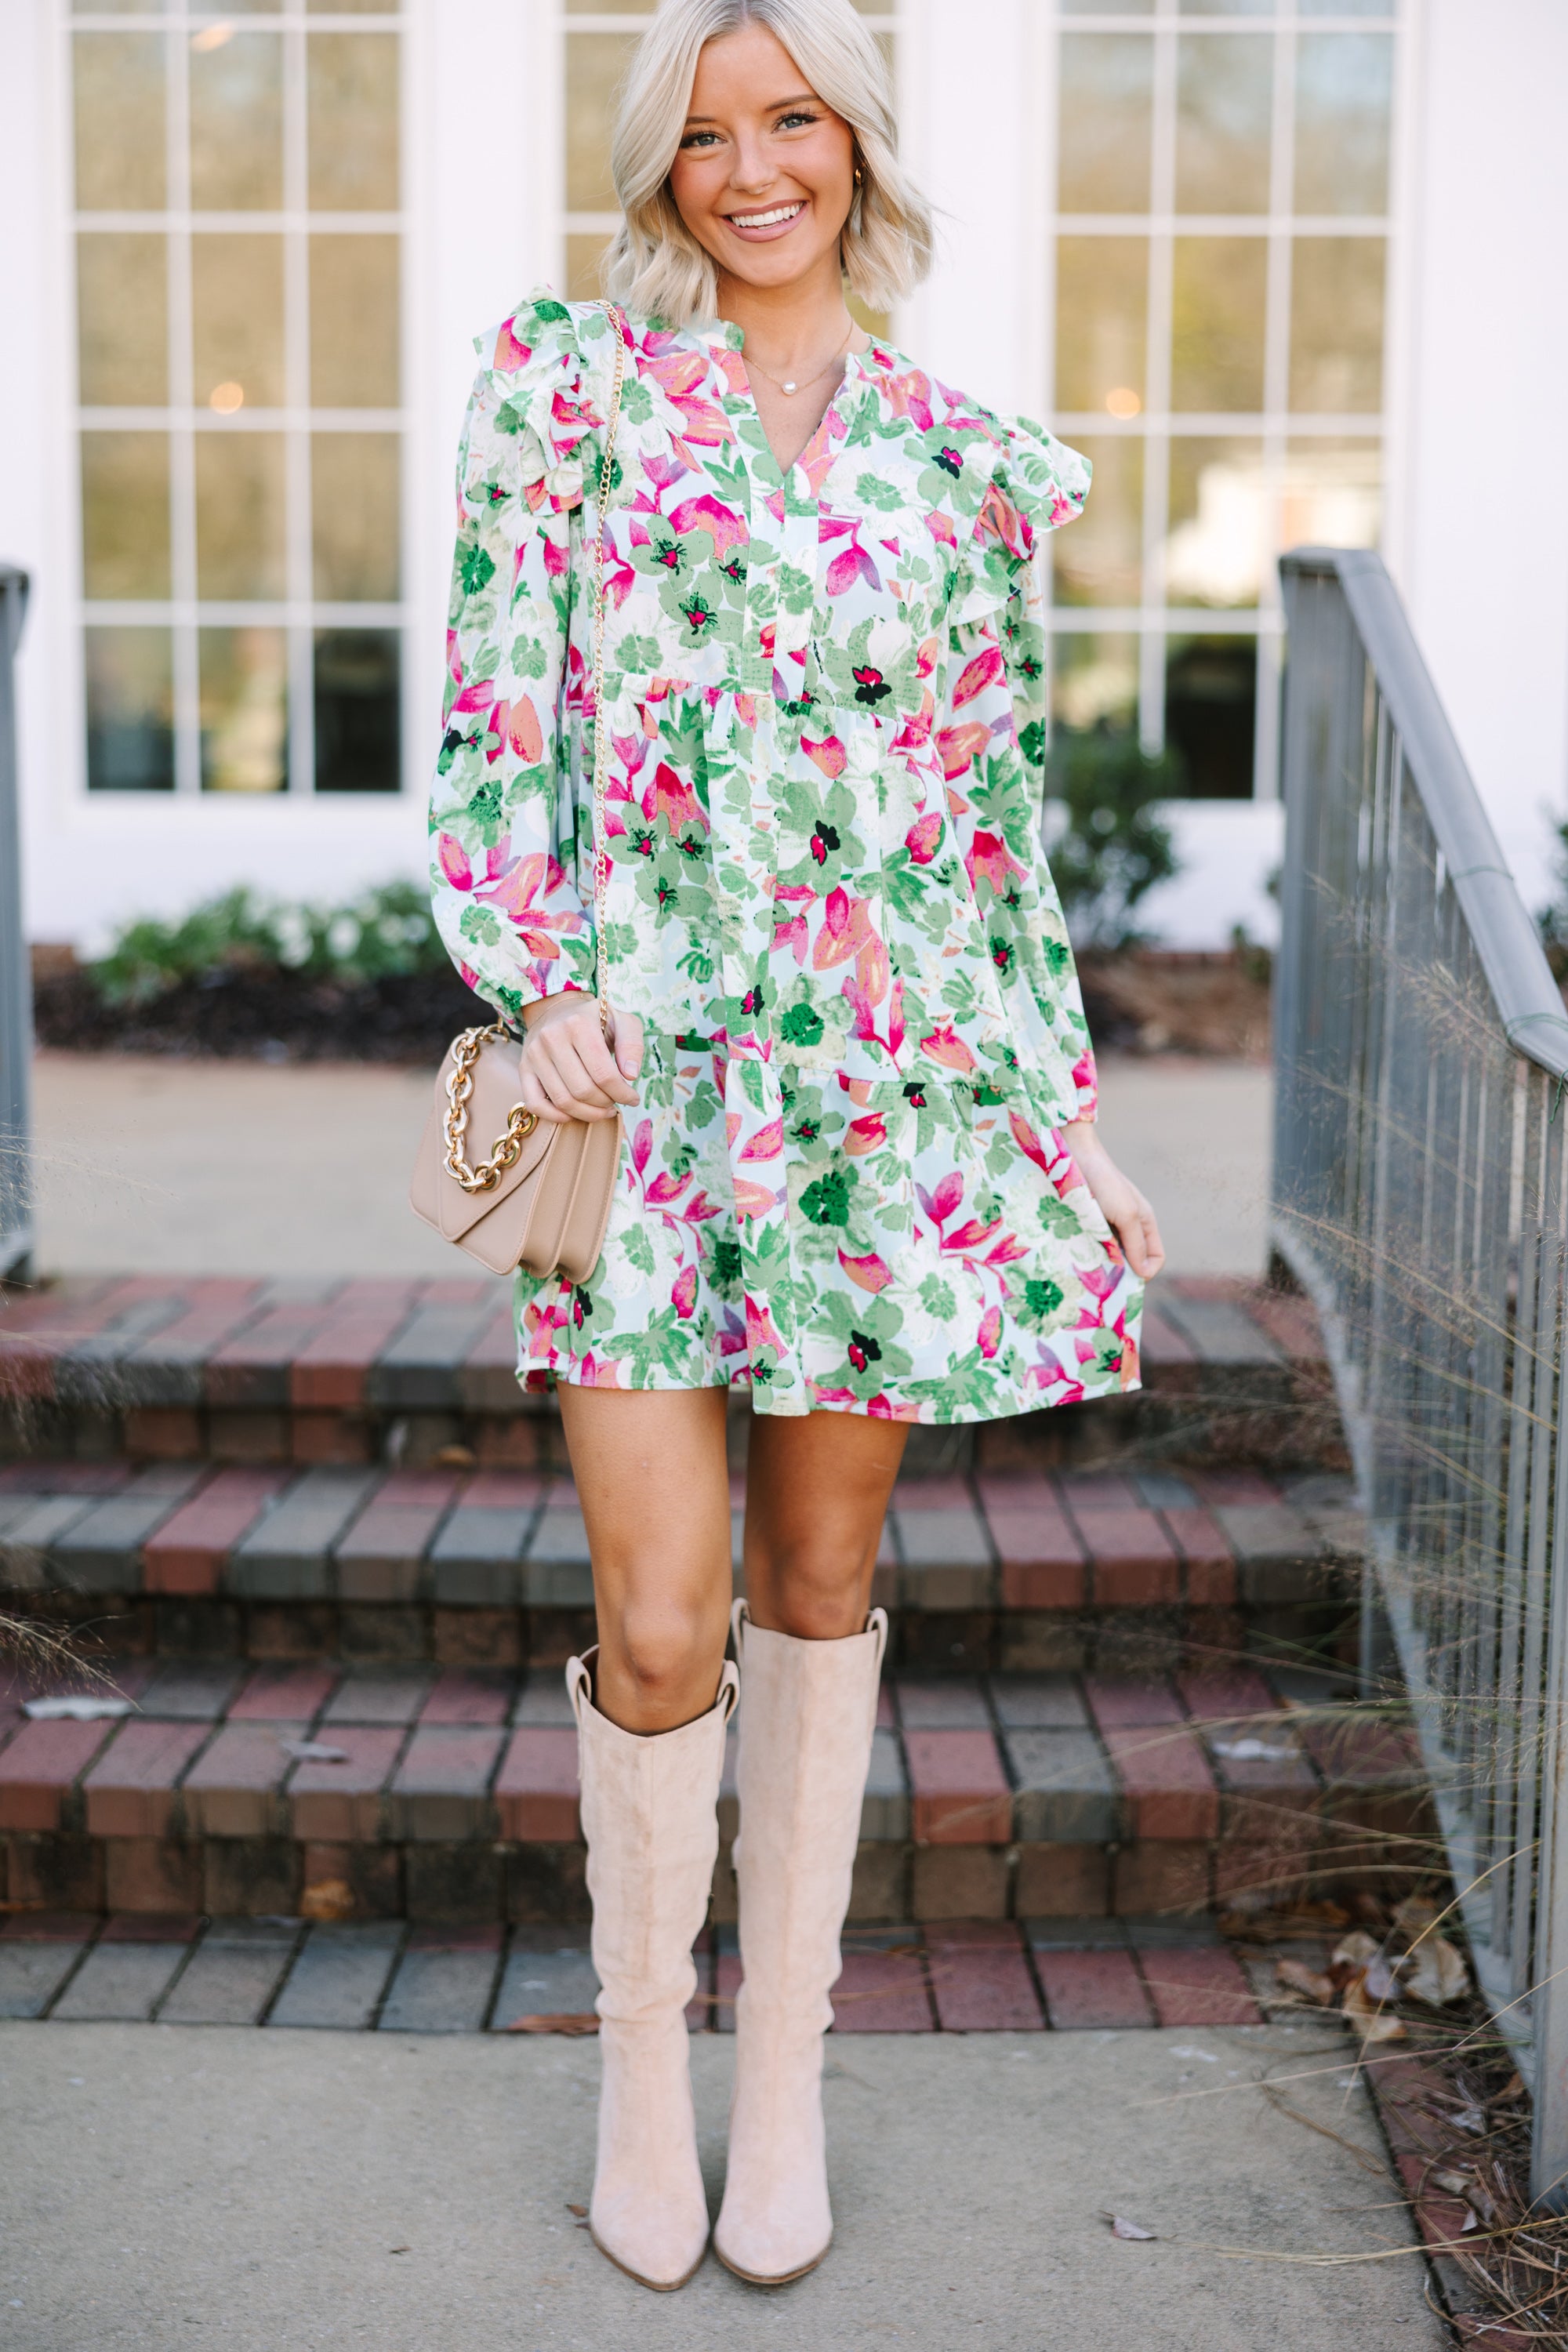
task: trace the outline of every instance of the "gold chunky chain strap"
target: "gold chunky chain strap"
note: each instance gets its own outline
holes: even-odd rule
[[[605,899],[609,862],[605,807],[608,731],[603,722],[606,602],[605,566],[605,515],[614,483],[614,453],[623,394],[626,346],[619,311],[606,301],[598,306],[609,320],[615,340],[615,375],[598,482],[595,562],[593,700],[593,846],[595,933],[595,987],[603,1034],[609,1040],[612,1020],[606,988]],[[537,1115],[520,1104],[511,1106],[506,1129],[488,1158],[470,1167],[464,1155],[473,1068],[485,1045],[507,1038],[504,1024],[466,1030],[454,1043],[452,1068],[447,1082],[447,1108],[445,1116],[446,1169],[468,1193],[493,1190],[504,1171],[516,1163],[523,1142],[538,1125]]]

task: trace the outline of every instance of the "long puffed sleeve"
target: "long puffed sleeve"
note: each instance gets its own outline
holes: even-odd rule
[[[525,1004],[566,990],[593,988],[594,944],[586,857],[580,889],[574,802],[566,751],[569,715],[581,707],[583,684],[569,649],[571,512],[583,504],[587,436],[601,423],[589,400],[571,310],[542,296],[526,304],[478,346],[488,357],[474,383],[458,454],[457,539],[449,611],[444,733],[430,803],[431,887],[437,926],[464,980],[515,1024]]]
[[[1039,1106],[1043,1117],[1057,1122],[1095,1118],[1098,1102],[1095,1066],[1080,988],[1061,903],[1040,838],[1047,732],[1047,641],[1039,567],[1040,541],[1080,512],[1090,483],[1088,460],[1023,419],[1004,426],[1005,438],[956,583],[948,659],[947,701],[942,744],[952,812],[977,906],[985,920],[989,952],[1018,1035],[1028,1039],[1050,1099]]]

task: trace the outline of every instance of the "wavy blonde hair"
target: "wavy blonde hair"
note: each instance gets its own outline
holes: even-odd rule
[[[716,314],[718,300],[715,265],[681,220],[668,184],[688,112],[699,55],[705,43],[751,23],[764,26],[788,52],[818,98],[851,127],[860,177],[840,243],[849,289],[871,310],[884,310],[925,278],[933,256],[931,209],[900,164],[890,78],[880,46],[847,0],[664,0],[634,55],[620,97],[611,150],[612,173],[625,218],[606,254],[604,276],[607,292],[630,311],[677,325]]]

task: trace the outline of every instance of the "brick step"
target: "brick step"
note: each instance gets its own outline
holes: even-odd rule
[[[553,1665],[592,1640],[592,1585],[584,1527],[570,1478],[536,1472],[269,1467],[33,1461],[0,1467],[0,1587],[35,1617],[87,1626],[118,1652],[276,1659],[320,1656],[458,1664]],[[1352,1622],[1363,1533],[1340,1473],[1160,1467],[1113,1471],[1016,1470],[900,1480],[887,1522],[874,1597],[892,1612],[894,1661],[937,1670],[1135,1670],[1252,1650],[1331,1647]],[[737,1581],[744,1485],[732,1481]]]
[[[519,1390],[508,1291],[492,1281],[286,1281],[100,1277],[0,1294],[0,1455],[340,1467],[390,1462],[411,1467],[457,1459],[468,1466],[550,1471],[566,1466],[552,1399]],[[911,1432],[909,1466],[929,1471],[1112,1464],[1131,1459],[1342,1469],[1344,1447],[1316,1323],[1305,1300],[1257,1284],[1218,1278],[1160,1283],[1143,1324],[1143,1392],[1082,1411],[1070,1405],[996,1423]],[[742,1405],[732,1417],[734,1452],[742,1454],[749,1417]]]
[[[447,2032],[581,2030],[599,1989],[582,1927],[312,1925],[300,1920],[56,1914],[16,1917],[0,1928],[0,2018]],[[972,1920],[847,1931],[842,1975],[833,1995],[835,2032],[1116,2030],[1257,2024],[1279,2001],[1272,1955],[1226,1946],[1210,1927],[1153,1919],[1015,1922]],[[703,1933],[693,1953],[699,1990],[687,2012],[691,2032],[731,2031],[739,1964],[732,1928]],[[1318,1964],[1327,1952],[1294,1940],[1291,1953]]]
[[[118,1675],[136,1711],[120,1721],[29,1719],[14,1688],[0,1729],[0,1805],[8,1906],[151,1915],[398,1918],[480,1926],[580,1921],[586,1914],[574,1728],[559,1673],[337,1667],[321,1662],[257,1666],[128,1660]],[[856,1923],[1201,1914],[1213,1906],[1265,1906],[1413,1874],[1432,1832],[1431,1809],[1408,1727],[1349,1703],[1344,1684],[1305,1669],[1238,1667],[1152,1677],[1048,1675],[887,1678],[865,1802],[850,1916]],[[731,1745],[713,1910],[721,1926],[735,1916],[730,1847],[736,1826]],[[342,1751],[331,1759],[295,1755],[305,1740]]]

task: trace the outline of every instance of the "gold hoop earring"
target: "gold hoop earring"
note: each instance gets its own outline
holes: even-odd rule
[[[858,185],[862,183],[863,175],[861,169],[857,167],[854,173],[854,179],[857,185]]]

